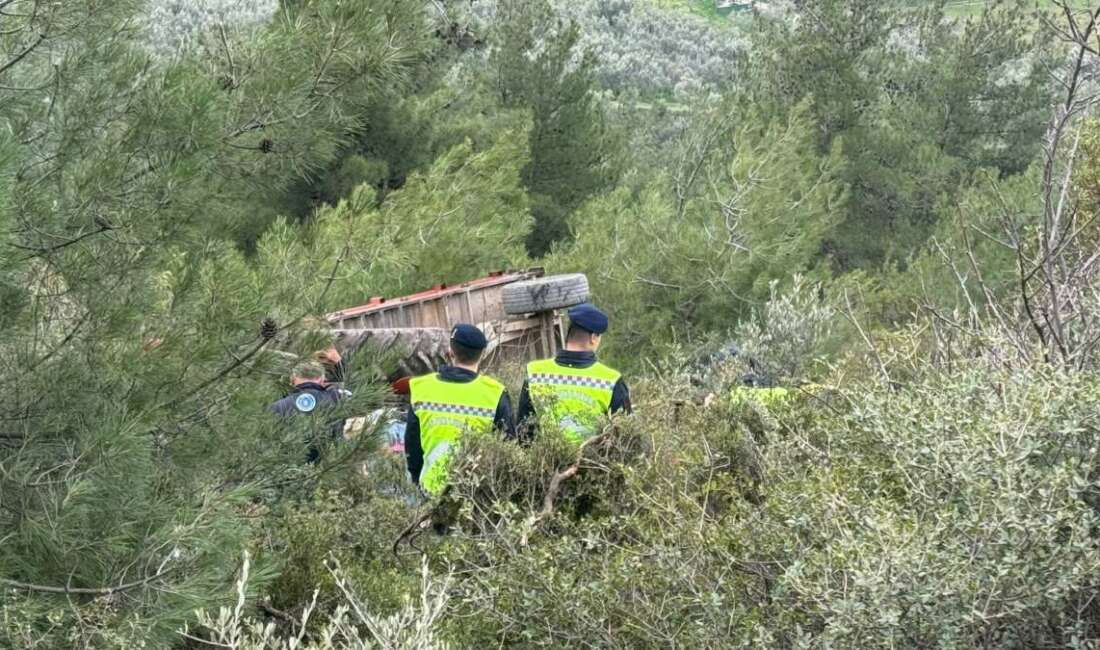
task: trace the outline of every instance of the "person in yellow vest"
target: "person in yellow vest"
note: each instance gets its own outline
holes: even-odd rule
[[[747,402],[756,401],[769,408],[775,408],[779,407],[789,400],[792,396],[791,392],[785,387],[775,385],[773,381],[759,370],[756,361],[749,359],[750,371],[743,376],[740,385],[731,388],[730,396],[733,404],[743,404]]]
[[[508,436],[514,435],[511,402],[503,384],[492,378],[479,374],[479,362],[488,342],[483,333],[473,325],[459,324],[452,329],[450,339],[450,365],[443,366],[437,372],[415,378],[409,382],[410,406],[406,417],[405,449],[408,472],[412,481],[418,483],[425,492],[434,496],[442,493],[448,482],[448,466],[464,435],[472,431],[498,430]]]
[[[629,390],[619,372],[599,362],[596,354],[609,323],[607,315],[589,303],[571,308],[568,313],[570,321],[564,348],[555,358],[531,362],[527,367],[526,378],[520,397],[517,419],[522,437],[528,441],[533,438],[540,423],[551,424],[570,440],[580,442],[600,433],[609,414],[631,411]]]

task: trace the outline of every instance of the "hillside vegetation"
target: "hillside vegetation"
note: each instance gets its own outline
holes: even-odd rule
[[[0,648],[234,648],[238,650],[390,648],[1100,648],[1100,123],[1096,117],[1100,9],[1071,3],[994,2],[965,13],[950,2],[780,1],[730,22],[667,3],[620,0],[299,0],[207,1],[0,0],[0,618]],[[427,500],[406,480],[403,458],[382,453],[380,425],[336,442],[310,421],[280,422],[267,408],[286,392],[286,354],[308,355],[323,345],[311,326],[317,314],[525,265],[587,274],[595,302],[611,316],[600,358],[624,371],[635,407],[579,448],[548,435],[526,445],[478,435],[462,446],[445,495]],[[387,356],[366,349],[350,358],[340,416],[363,416],[384,405]],[[751,370],[788,390],[776,394],[738,388]],[[515,399],[522,369],[508,366],[500,371]]]

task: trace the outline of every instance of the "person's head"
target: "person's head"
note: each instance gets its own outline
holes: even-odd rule
[[[568,313],[570,323],[566,337],[566,349],[573,351],[597,351],[601,342],[603,333],[608,329],[609,318],[601,311],[592,305],[586,303],[572,308]]]
[[[570,323],[566,336],[566,349],[576,351],[591,351],[595,352],[598,348],[602,339],[602,335],[594,333]]]
[[[291,376],[291,384],[295,386],[306,383],[310,383],[325,384],[325,372],[323,366],[315,360],[308,360],[297,364],[292,371]]]
[[[343,383],[344,379],[343,358],[334,344],[326,349],[317,351],[313,355],[313,359],[321,365],[325,372],[325,378],[328,383]]]
[[[476,326],[468,324],[458,324],[451,330],[450,345],[450,351],[453,364],[457,366],[473,370],[477,370],[482,355],[488,343],[484,334]]]
[[[329,347],[314,353],[314,360],[323,365],[334,365],[339,364],[342,360],[342,356],[334,344],[329,346]]]

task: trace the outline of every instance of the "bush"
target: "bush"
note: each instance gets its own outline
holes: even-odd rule
[[[344,492],[327,491],[306,502],[286,507],[267,522],[261,542],[261,559],[278,565],[282,569],[266,591],[274,608],[299,615],[316,589],[316,614],[330,616],[344,600],[334,575],[329,571],[328,563],[334,559],[346,568],[344,574],[371,603],[373,611],[390,613],[400,608],[402,597],[412,586],[405,567],[396,562],[390,551],[390,544],[407,519],[407,506],[399,499],[381,496],[357,503]],[[372,483],[374,490],[383,487],[378,483]]]
[[[180,634],[205,646],[230,647],[240,650],[365,650],[378,647],[388,650],[445,650],[449,646],[439,639],[436,624],[447,604],[450,579],[437,580],[431,576],[426,565],[422,567],[419,603],[407,595],[401,609],[393,615],[383,616],[373,613],[368,600],[361,597],[335,561],[329,565],[331,574],[344,599],[332,616],[324,621],[316,621],[313,616],[315,601],[309,604],[296,622],[297,632],[288,636],[279,636],[273,623],[264,624],[246,615],[248,596],[249,560],[246,554],[237,586],[237,601],[235,607],[222,607],[216,614],[202,610],[197,613],[198,632],[193,634],[185,629]]]
[[[539,648],[582,643],[610,647],[708,646],[717,636],[736,647],[1045,647],[1087,643],[1097,632],[1095,579],[1100,568],[1096,472],[1100,403],[1097,378],[1038,368],[1008,372],[973,363],[949,371],[927,370],[902,387],[882,385],[873,373],[841,390],[835,400],[796,399],[769,406],[766,422],[737,405],[673,409],[670,400],[643,393],[644,413],[622,420],[611,439],[585,449],[578,476],[566,482],[549,517],[538,516],[550,477],[571,459],[549,440],[524,450],[487,439],[465,449],[455,493],[462,504],[451,534],[428,545],[428,555],[457,570],[453,611],[444,620],[450,639],[463,646],[506,643]]]
[[[1035,647],[1078,643],[1096,634],[1096,618],[1091,606],[1097,569],[1096,513],[1086,498],[1095,491],[1097,408],[1096,379],[1040,369],[1005,373],[977,366],[928,374],[901,390],[867,386],[860,394],[847,393],[853,404],[845,414],[826,413],[817,425],[797,437],[820,457],[810,464],[800,446],[779,445],[769,449],[768,462],[786,475],[771,487],[767,518],[752,535],[755,540],[780,540],[788,559],[776,572],[775,584],[785,608],[767,626],[775,639],[796,640],[798,630],[813,632],[819,642],[842,646]]]
[[[734,332],[734,340],[740,345],[741,357],[752,359],[766,377],[781,382],[804,379],[808,370],[827,356],[830,344],[836,342],[839,316],[836,309],[824,299],[822,286],[807,286],[803,278],[795,276],[788,292],[780,295],[777,281],[772,281],[770,298],[757,317],[742,322]]]

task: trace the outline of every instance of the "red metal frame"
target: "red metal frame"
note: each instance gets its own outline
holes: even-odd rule
[[[338,322],[345,319],[386,309],[394,305],[415,303],[421,301],[439,298],[458,293],[471,289],[486,288],[541,276],[544,272],[541,266],[526,270],[510,270],[493,272],[486,276],[457,285],[438,284],[427,290],[395,298],[371,297],[368,303],[327,314],[324,318],[330,322]]]

